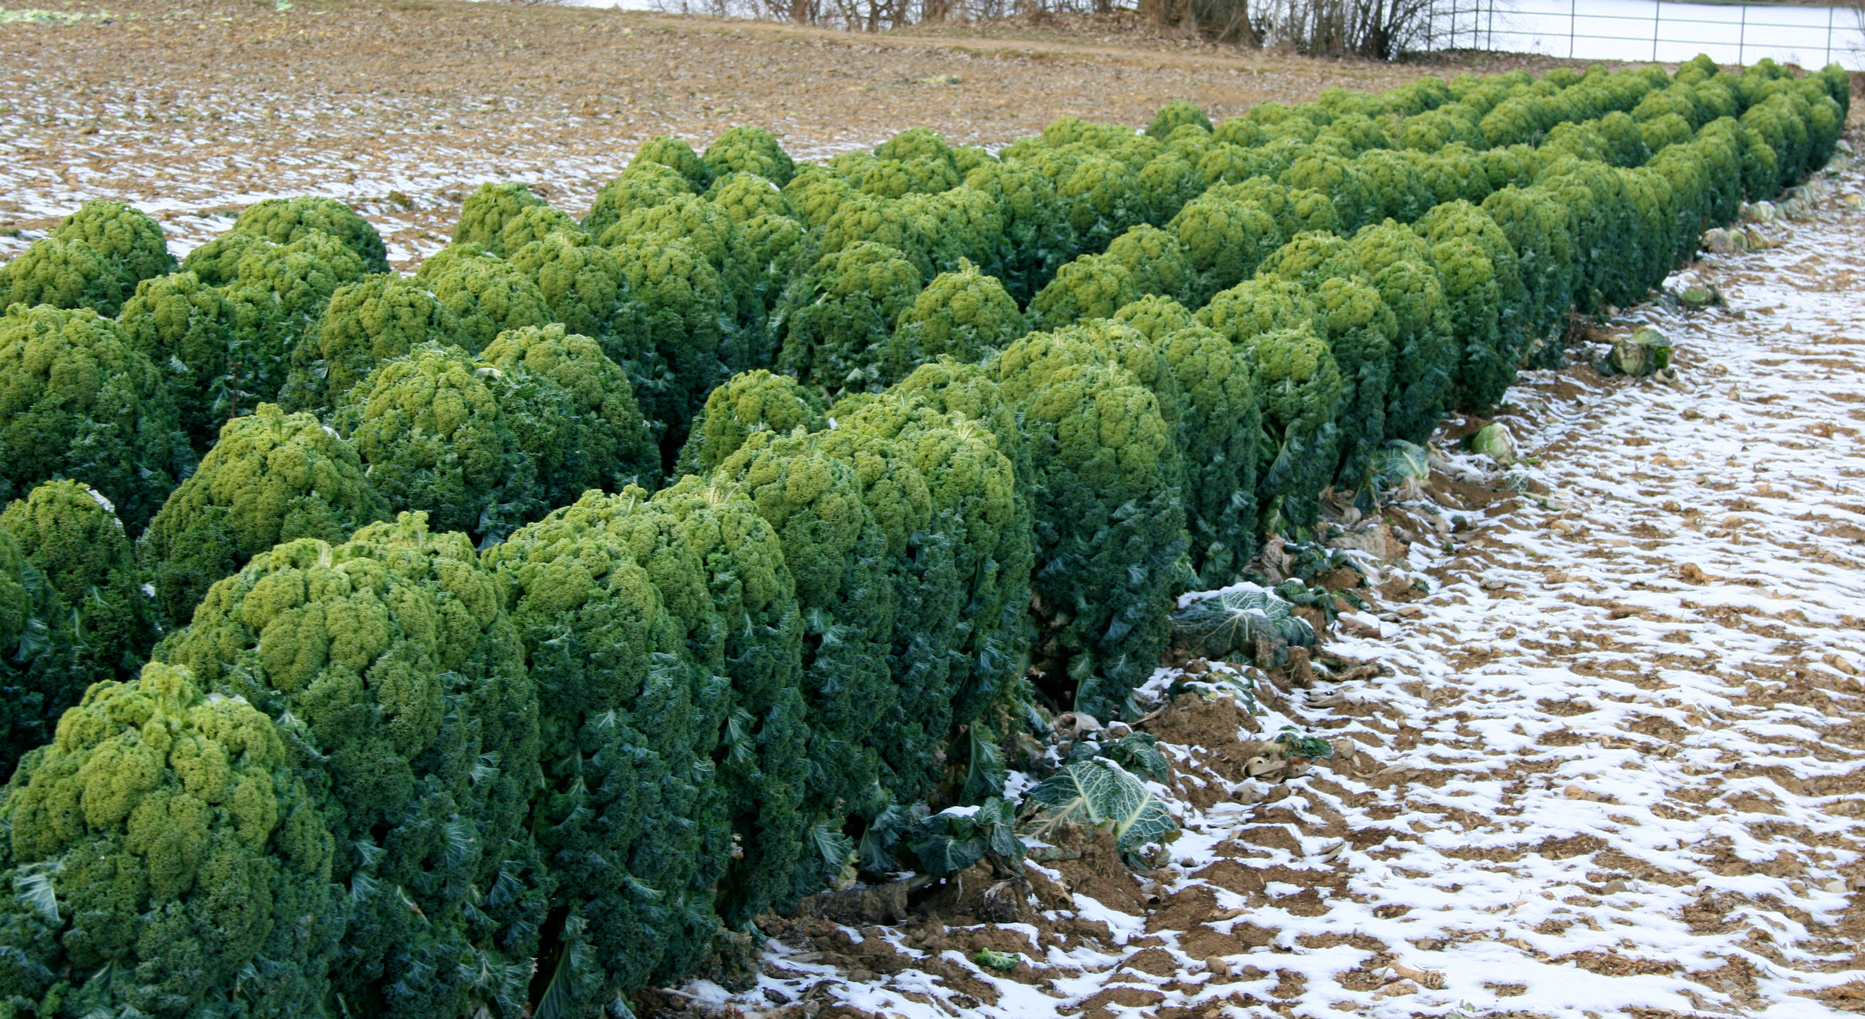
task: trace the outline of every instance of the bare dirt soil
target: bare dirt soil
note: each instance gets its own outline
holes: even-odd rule
[[[994,145],[1032,134],[1061,115],[1144,125],[1166,101],[1189,98],[1220,119],[1265,100],[1303,101],[1331,87],[1374,91],[1423,76],[1553,66],[1544,58],[1465,54],[1422,65],[1324,61],[1126,31],[1106,19],[933,28],[873,36],[786,25],[554,6],[456,0],[303,0],[281,12],[271,0],[32,0],[66,16],[57,20],[0,20],[0,256],[6,256],[90,197],[126,199],[162,217],[177,247],[191,247],[225,229],[239,209],[265,197],[313,193],[343,198],[377,223],[402,268],[445,243],[464,193],[483,180],[514,177],[578,215],[645,139],[671,133],[702,147],[732,125],[753,124],[774,130],[794,156],[813,159],[876,143],[909,126],[932,126],[956,143]]]

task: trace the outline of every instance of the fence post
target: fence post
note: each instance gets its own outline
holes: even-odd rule
[[[1829,20],[1826,47],[1826,56],[1825,63],[1830,64],[1833,38],[1834,24],[1834,18],[1836,10],[1835,6],[1828,6]]]
[[[1570,50],[1569,59],[1574,58],[1577,32],[1577,0],[1570,0]]]
[[[1659,32],[1662,0],[1654,0],[1654,26],[1652,58],[1653,63],[1657,62],[1658,56]]]
[[[1741,5],[1741,21],[1738,42],[1738,65],[1745,65],[1745,44],[1747,3]]]

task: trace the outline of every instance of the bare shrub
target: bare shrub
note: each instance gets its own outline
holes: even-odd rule
[[[775,20],[871,32],[924,23],[988,21],[1012,16],[1041,21],[1050,16],[1079,15],[1114,16],[1228,45],[1283,47],[1306,55],[1392,60],[1421,45],[1436,0],[657,0],[662,10]]]

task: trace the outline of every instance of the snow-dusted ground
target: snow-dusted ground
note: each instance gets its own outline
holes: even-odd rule
[[[114,0],[105,8],[43,21],[0,7],[0,260],[9,259],[91,198],[127,201],[158,217],[178,255],[226,231],[243,209],[264,198],[320,194],[350,203],[383,234],[392,264],[406,271],[448,242],[465,196],[483,181],[518,180],[565,212],[580,216],[648,139],[672,134],[702,149],[735,125],[770,129],[794,157],[811,161],[878,144],[908,125],[931,127],[954,144],[1003,145],[1065,115],[1145,125],[1165,102],[1188,98],[1221,120],[1267,100],[1299,104],[1334,86],[1374,92],[1425,76],[1543,68],[1541,59],[1464,53],[1433,64],[1342,64],[1273,51],[1239,54],[1182,40],[1108,37],[1094,27],[993,28],[986,34],[872,34],[706,18],[677,19],[536,3],[189,3],[184,0]]]
[[[120,199],[159,219],[177,257],[229,230],[240,211],[267,198],[330,197],[349,203],[385,236],[390,262],[406,269],[445,246],[463,194],[484,182],[510,180],[525,184],[576,216],[586,212],[598,190],[624,170],[645,136],[620,139],[570,131],[578,112],[568,108],[516,119],[498,119],[521,111],[518,100],[487,94],[473,114],[498,123],[506,138],[490,142],[469,123],[463,137],[441,137],[442,125],[458,126],[462,116],[447,98],[421,93],[307,97],[288,87],[275,92],[249,86],[92,96],[74,104],[67,82],[21,73],[10,82],[0,108],[0,208],[24,220],[54,222],[96,197]],[[886,140],[869,132],[790,146],[795,159],[817,161]],[[0,261],[24,250],[40,233],[0,234]],[[393,127],[359,138],[344,121],[364,114]],[[195,136],[175,129],[191,120],[212,121]],[[84,124],[85,141],[76,145],[62,133]],[[347,133],[340,144],[320,142],[339,130]],[[281,120],[302,122],[298,131],[281,130]]]
[[[1326,653],[1383,666],[1388,674],[1262,693],[1267,712],[1243,729],[1223,711],[1182,702],[1152,724],[1163,741],[1205,735],[1172,751],[1181,772],[1168,792],[1185,827],[1167,867],[1099,902],[1078,882],[1072,903],[1038,895],[1024,923],[842,927],[820,920],[796,924],[766,947],[760,988],[730,1003],[783,1016],[1246,1016],[1623,1016],[1724,1015],[1821,1018],[1865,1009],[1865,620],[1865,180],[1847,172],[1809,220],[1783,225],[1777,249],[1705,259],[1671,284],[1715,283],[1729,307],[1685,314],[1671,301],[1633,309],[1615,328],[1652,322],[1677,341],[1681,383],[1601,378],[1584,369],[1525,375],[1502,414],[1531,463],[1500,470],[1484,457],[1453,455],[1424,498],[1392,513],[1426,535],[1438,516],[1453,551],[1414,542],[1407,562],[1377,573],[1383,634],[1336,635]],[[1343,752],[1284,784],[1243,778],[1238,763],[1286,723],[1330,737]],[[977,946],[1021,951],[1027,961],[1004,976],[968,961]],[[724,992],[701,982],[686,991],[718,1003]],[[1430,592],[1405,600],[1414,579]]]

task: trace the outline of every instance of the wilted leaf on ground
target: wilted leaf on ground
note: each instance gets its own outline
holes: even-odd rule
[[[1252,586],[1229,590],[1181,609],[1171,617],[1173,641],[1189,653],[1209,659],[1219,659],[1240,651],[1254,651],[1259,640],[1267,639],[1274,647],[1311,646],[1316,638],[1313,628],[1305,621],[1293,614],[1293,605],[1273,592]]]
[[[1162,801],[1129,772],[1104,757],[1069,765],[1031,790],[1026,801],[1041,808],[1029,833],[1039,838],[1067,823],[1107,827],[1113,831],[1123,857],[1138,870],[1138,851],[1149,843],[1172,841],[1180,829]]]

